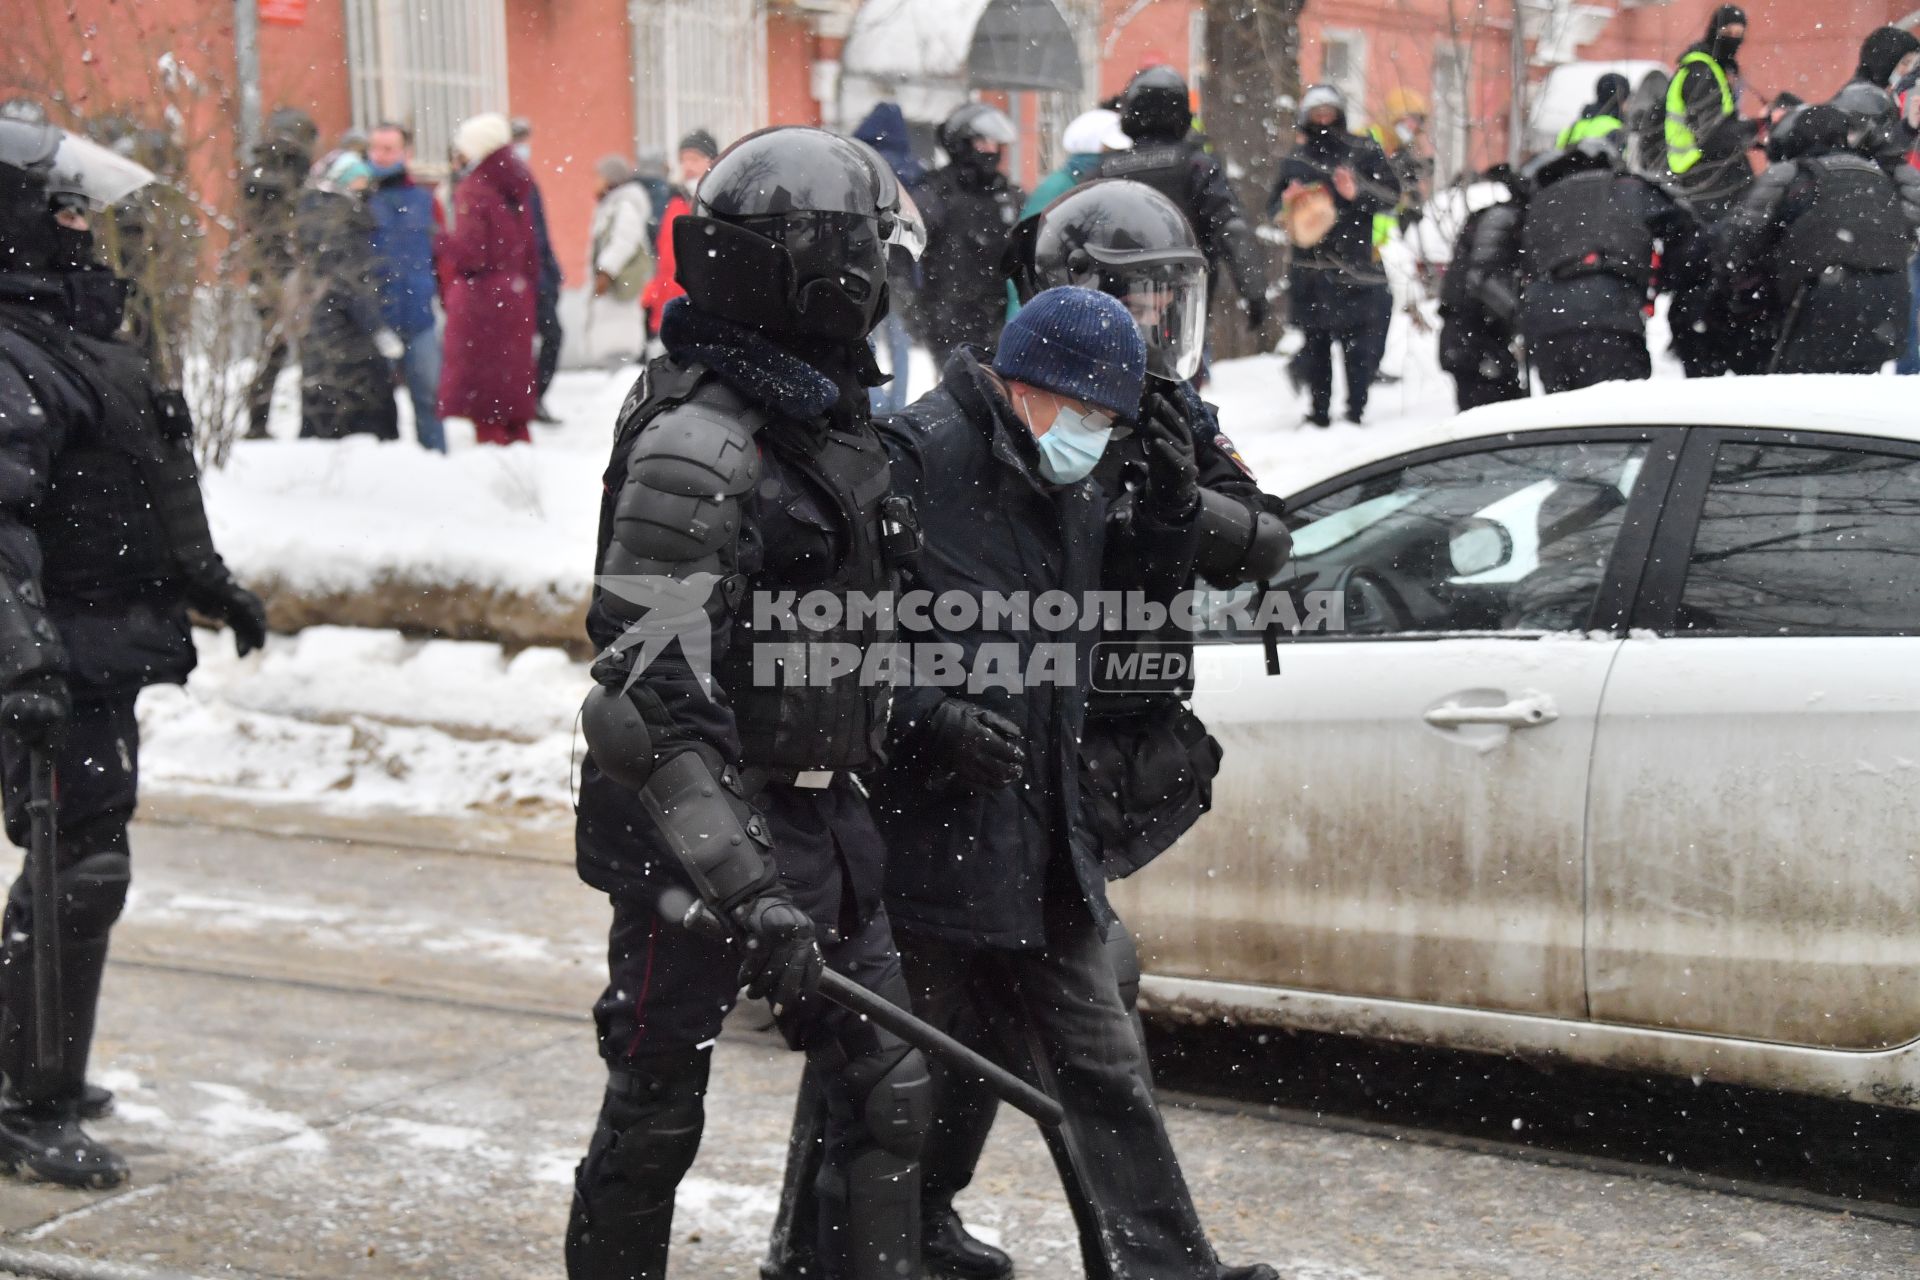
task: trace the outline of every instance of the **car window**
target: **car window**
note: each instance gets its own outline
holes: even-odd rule
[[[1316,616],[1306,604],[1312,596],[1332,597],[1337,622],[1326,629],[1362,636],[1448,632],[1577,630],[1585,626],[1648,448],[1644,442],[1612,441],[1507,447],[1420,462],[1343,487],[1294,509],[1289,518],[1295,551],[1280,584],[1301,601],[1300,616]],[[1220,631],[1231,632],[1228,605],[1245,603],[1245,592],[1213,600]]]
[[[1780,444],[1722,442],[1717,451],[1676,619],[1677,632],[1748,635],[1920,633],[1920,459],[1855,450]]]

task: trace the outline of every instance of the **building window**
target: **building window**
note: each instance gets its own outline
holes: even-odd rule
[[[708,129],[722,147],[767,122],[766,49],[766,0],[632,0],[628,9],[633,36],[633,66],[637,151],[663,153],[672,164],[679,139],[696,128]]]
[[[1432,74],[1433,97],[1430,127],[1435,159],[1435,189],[1452,185],[1470,166],[1469,132],[1471,117],[1469,62],[1463,46],[1442,43],[1435,51]]]
[[[1327,29],[1322,32],[1323,55],[1321,81],[1339,89],[1346,101],[1349,127],[1356,130],[1363,128],[1370,120],[1367,98],[1367,55],[1365,34],[1359,31]]]
[[[506,112],[509,108],[504,0],[346,0],[349,65],[354,121],[363,130],[388,119],[408,125],[414,133],[414,150],[423,167],[434,168],[447,162],[454,132],[462,120],[484,111]]]

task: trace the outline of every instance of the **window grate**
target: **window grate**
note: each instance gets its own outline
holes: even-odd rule
[[[698,127],[710,131],[721,146],[767,123],[766,0],[633,0],[628,9],[633,38],[636,150],[662,153],[672,165],[679,139]]]
[[[422,168],[431,171],[446,164],[455,130],[463,119],[483,111],[507,112],[509,103],[504,0],[346,0],[349,65],[354,122],[364,130],[386,119],[409,125],[414,134],[414,150]]]

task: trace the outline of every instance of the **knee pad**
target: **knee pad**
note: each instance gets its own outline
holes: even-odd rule
[[[925,1060],[919,1051],[902,1045],[880,1054],[863,1056],[850,1063],[847,1069],[849,1086],[862,1119],[878,1147],[903,1159],[917,1159],[931,1120],[931,1082]]]
[[[104,852],[90,855],[66,868],[58,877],[64,916],[61,923],[64,932],[83,937],[100,937],[107,933],[123,912],[131,876],[130,860],[124,853]]]
[[[643,1205],[671,1201],[675,1189],[696,1156],[704,1121],[703,1100],[710,1068],[711,1050],[694,1050],[650,1056],[636,1066],[613,1071],[590,1149],[577,1174],[577,1188],[590,1203],[608,1193],[622,1202]]]

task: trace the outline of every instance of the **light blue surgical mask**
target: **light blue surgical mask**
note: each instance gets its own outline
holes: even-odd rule
[[[1111,436],[1112,416],[1097,412],[1081,410],[1063,403],[1058,406],[1055,418],[1047,432],[1036,439],[1040,455],[1040,471],[1047,480],[1060,484],[1074,483],[1087,477],[1097,464]]]

